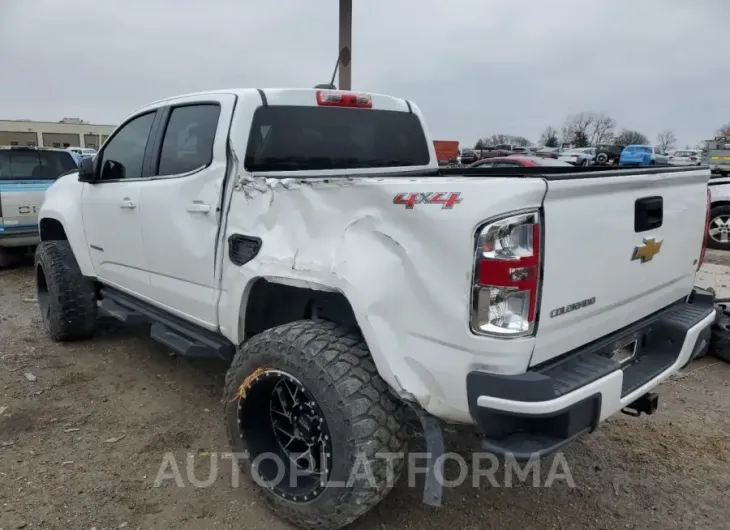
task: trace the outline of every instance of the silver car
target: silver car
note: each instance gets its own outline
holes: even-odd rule
[[[595,156],[595,148],[574,148],[560,152],[558,159],[559,160],[569,163],[575,166],[586,166],[594,164]]]
[[[698,166],[702,164],[702,157],[701,152],[693,150],[677,150],[668,156],[668,164],[675,166]]]

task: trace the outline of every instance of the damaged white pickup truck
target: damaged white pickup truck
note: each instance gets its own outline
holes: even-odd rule
[[[523,459],[553,452],[617,412],[653,413],[658,405],[654,387],[706,349],[714,312],[711,295],[693,287],[703,256],[708,213],[707,168],[505,168],[440,171],[421,111],[410,101],[382,95],[307,89],[245,89],[201,93],[159,101],[136,111],[111,136],[94,159],[86,159],[78,172],[62,177],[47,191],[40,215],[40,244],[35,261],[39,307],[53,341],[91,338],[101,314],[149,328],[151,336],[179,354],[232,359],[225,386],[225,422],[233,451],[248,455],[239,462],[281,516],[303,528],[341,528],[365,513],[385,496],[404,463],[387,457],[407,450],[404,414],[409,407],[420,416],[434,460],[426,478],[425,501],[438,505],[438,454],[443,452],[442,423],[477,425],[486,450]]]

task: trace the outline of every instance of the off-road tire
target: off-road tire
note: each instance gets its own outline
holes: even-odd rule
[[[725,215],[730,217],[730,205],[720,205],[712,208],[710,214],[710,226],[712,226],[713,221],[718,217]],[[730,250],[730,240],[726,243],[715,241],[709,233],[707,235],[707,244],[709,248],[715,249],[726,250]]]
[[[79,340],[91,337],[96,329],[97,319],[97,304],[94,282],[82,274],[68,241],[46,241],[40,243],[36,250],[34,265],[38,302],[43,322],[52,340],[58,342]]]
[[[603,165],[608,163],[608,159],[609,159],[608,155],[605,153],[598,153],[596,156],[596,164],[599,165]]]
[[[347,486],[326,487],[316,498],[304,503],[291,502],[253,481],[250,459],[239,459],[243,477],[255,484],[255,489],[265,496],[278,516],[301,528],[330,530],[342,528],[363,515],[380,502],[392,488],[403,468],[403,457],[392,463],[388,478],[387,461],[375,455],[384,453],[404,454],[408,439],[403,405],[390,392],[386,384],[380,377],[361,335],[330,322],[303,320],[272,328],[253,337],[239,349],[227,374],[224,397],[224,409],[228,438],[234,453],[247,453],[248,445],[240,434],[238,423],[238,405],[242,383],[263,368],[281,370],[297,378],[318,402],[327,423],[332,441],[332,455],[329,482],[346,484],[359,455],[365,455],[370,462],[375,485],[366,479],[356,479]]]

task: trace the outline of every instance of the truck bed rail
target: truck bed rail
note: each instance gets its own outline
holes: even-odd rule
[[[440,170],[439,174],[448,177],[457,176],[488,177],[537,177],[552,180],[579,179],[651,174],[684,172],[693,171],[709,171],[709,166],[691,166],[690,167],[676,166],[662,166],[619,168],[610,166],[584,166],[568,167],[546,166],[539,167],[491,168],[445,168]]]

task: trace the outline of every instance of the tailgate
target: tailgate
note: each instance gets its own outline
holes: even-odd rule
[[[37,226],[37,213],[44,199],[45,191],[53,182],[52,180],[0,180],[0,199],[1,221],[0,226],[6,232],[28,230],[35,230]]]
[[[706,216],[708,169],[634,172],[630,175],[554,180],[548,179],[548,189],[544,203],[545,218],[543,276],[536,343],[531,365],[538,364],[593,341],[651,314],[689,294],[692,288],[702,245]]]

